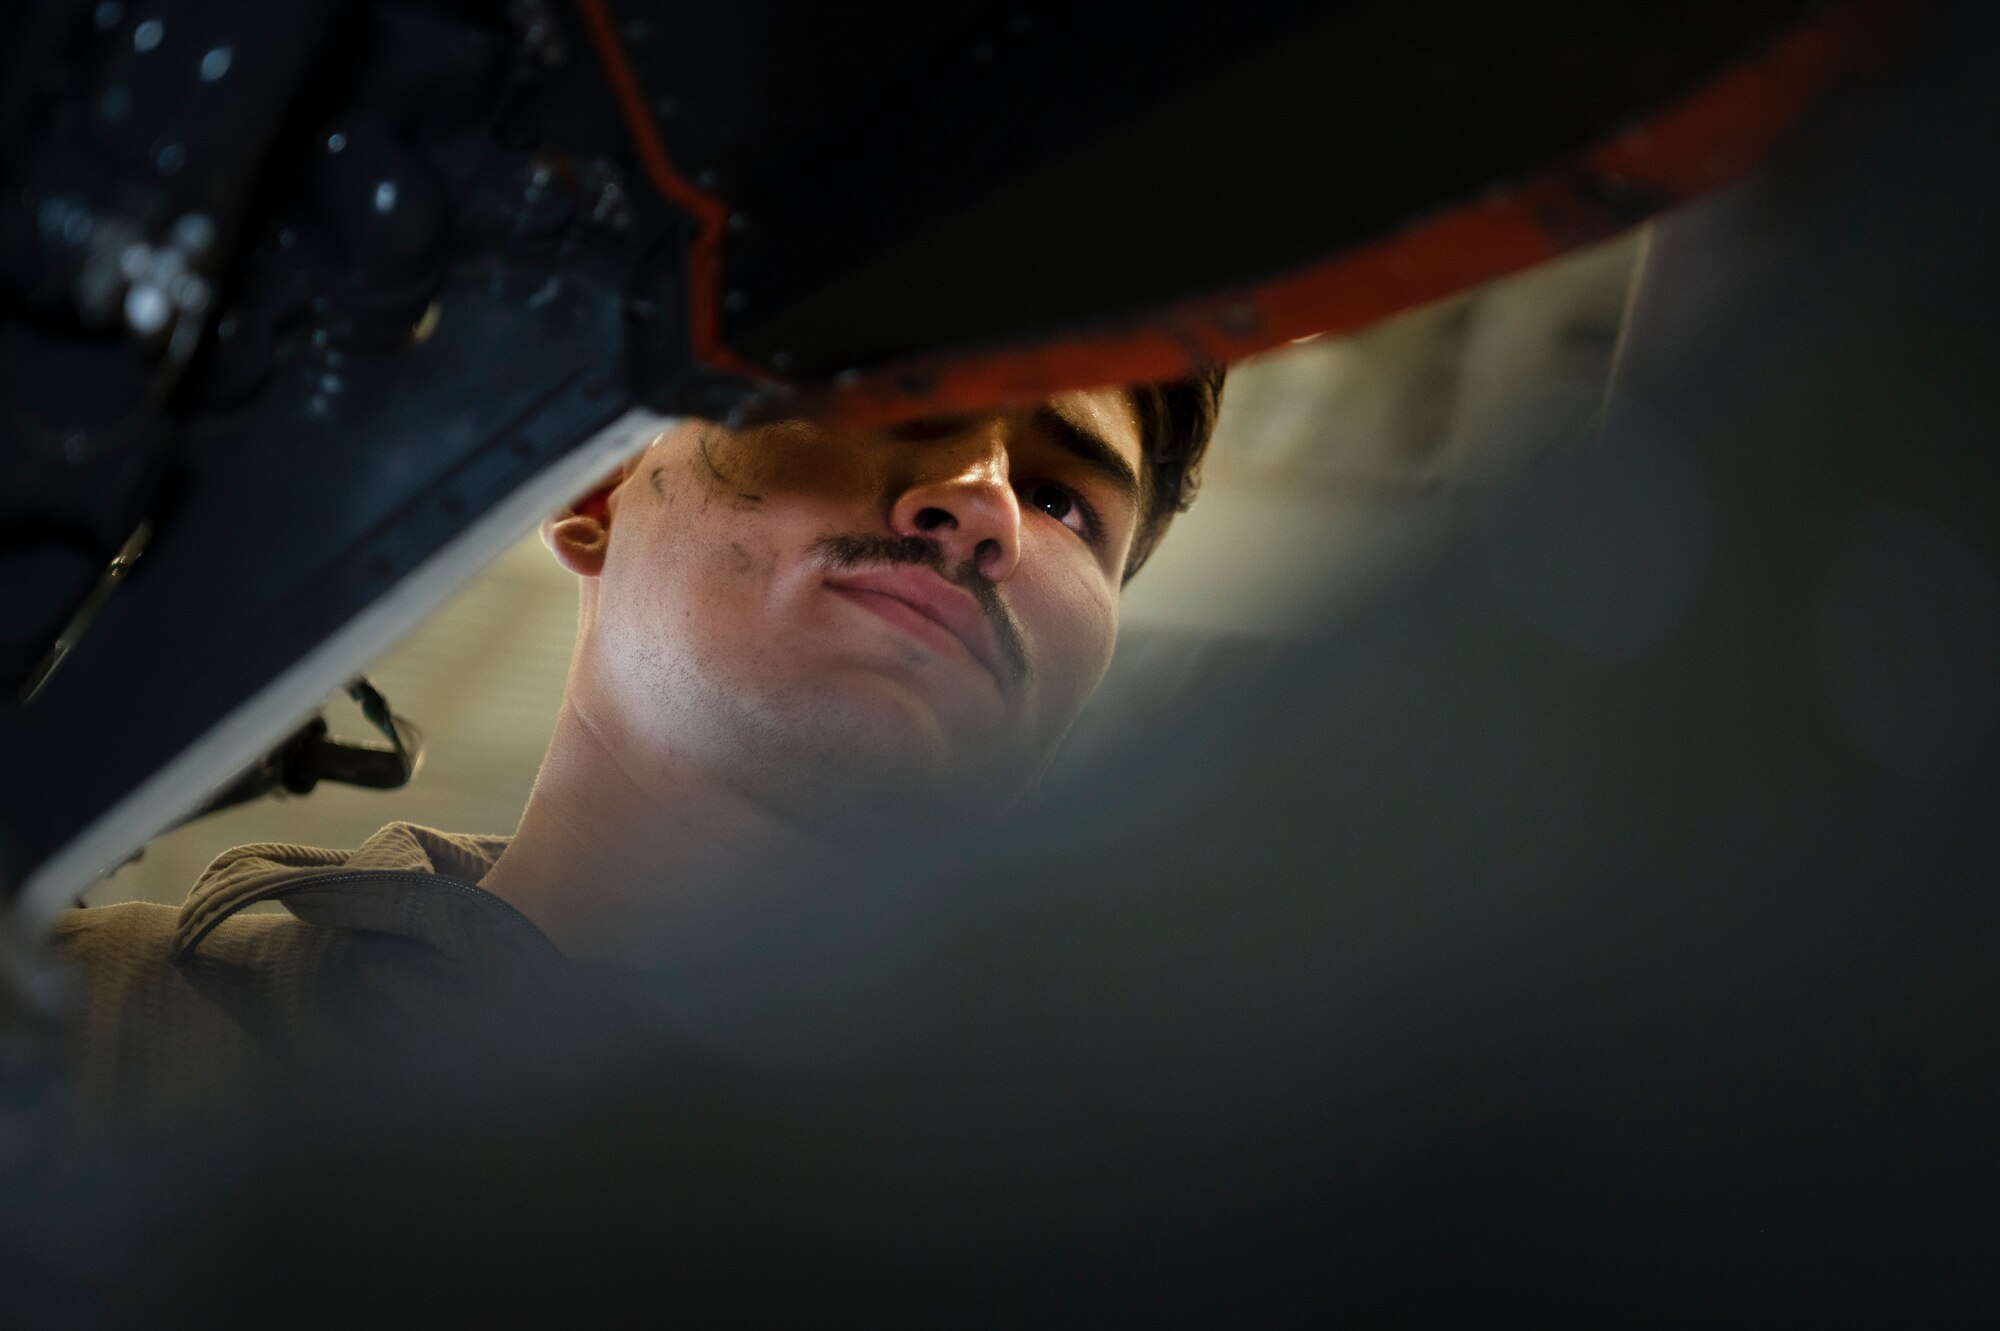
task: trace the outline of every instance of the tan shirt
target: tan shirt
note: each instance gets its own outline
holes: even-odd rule
[[[68,1045],[81,1124],[88,1127],[157,1126],[234,1110],[254,1110],[296,1090],[305,1075],[331,1060],[391,1052],[411,1030],[442,1009],[476,998],[490,985],[561,964],[554,947],[523,915],[476,885],[504,849],[505,838],[451,834],[394,822],[352,852],[262,844],[234,848],[211,864],[180,908],[134,903],[65,912],[56,923],[51,945],[80,981]],[[246,906],[278,900],[289,914],[243,914]]]

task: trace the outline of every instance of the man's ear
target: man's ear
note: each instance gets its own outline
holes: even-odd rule
[[[542,539],[563,567],[580,577],[592,578],[601,574],[606,557],[612,521],[612,495],[634,470],[637,461],[634,457],[605,476],[572,503],[543,521],[540,530]]]

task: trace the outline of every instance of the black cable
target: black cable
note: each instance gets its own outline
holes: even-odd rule
[[[279,792],[295,795],[309,794],[322,779],[369,789],[387,790],[405,787],[420,768],[423,754],[422,732],[410,721],[394,713],[385,697],[364,677],[358,677],[345,688],[368,722],[391,743],[389,748],[331,738],[325,717],[315,716],[181,823]]]

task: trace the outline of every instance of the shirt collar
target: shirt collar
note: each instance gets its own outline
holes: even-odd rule
[[[172,943],[172,960],[182,965],[195,956],[205,938],[230,917],[258,901],[277,900],[299,919],[316,925],[390,935],[425,943],[455,960],[481,966],[552,960],[558,955],[550,941],[510,904],[477,886],[507,845],[507,837],[454,834],[400,822],[390,823],[352,852],[270,844],[243,845],[222,854],[203,874],[180,911]]]

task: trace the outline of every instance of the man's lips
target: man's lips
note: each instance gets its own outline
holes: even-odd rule
[[[929,569],[907,565],[838,573],[828,579],[827,586],[941,651],[964,653],[991,674],[1004,691],[1007,677],[1000,668],[1001,654],[993,630],[972,595]]]

